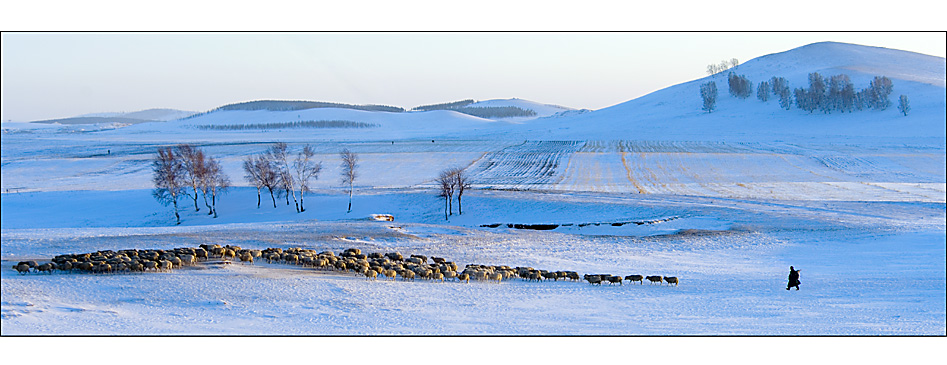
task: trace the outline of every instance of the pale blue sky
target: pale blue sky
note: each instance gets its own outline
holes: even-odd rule
[[[792,33],[128,33],[2,33],[2,120],[25,121],[69,117],[87,113],[166,108],[203,111],[234,102],[263,99],[315,100],[359,104],[384,104],[410,108],[418,105],[468,99],[519,98],[577,108],[597,109],[627,101],[659,89],[705,76],[706,65],[735,57],[742,61],[820,41],[835,41],[900,49],[945,57],[945,33]]]

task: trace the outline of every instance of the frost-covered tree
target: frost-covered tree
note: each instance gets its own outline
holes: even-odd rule
[[[830,77],[829,81],[828,102],[831,110],[838,110],[844,112],[852,112],[855,108],[855,95],[854,86],[847,75],[840,74]]]
[[[773,93],[778,99],[780,107],[786,110],[790,110],[792,103],[792,92],[789,86],[788,80],[782,77],[774,77],[770,81],[771,86]]]
[[[869,95],[870,103],[873,109],[882,110],[886,110],[891,104],[889,97],[893,90],[893,83],[889,78],[882,76],[877,76],[870,82],[869,91]]]
[[[315,154],[311,146],[307,144],[303,148],[298,154],[293,163],[295,177],[300,189],[299,204],[301,212],[305,211],[304,204],[304,192],[311,191],[310,186],[310,181],[318,179],[318,175],[321,171],[323,163],[312,160]]]
[[[348,207],[347,212],[351,213],[352,199],[354,188],[354,182],[358,176],[357,167],[358,169],[358,155],[346,148],[340,152],[341,166],[341,180],[343,185],[348,185],[349,191]]]
[[[745,99],[751,95],[752,91],[752,84],[745,76],[741,75],[737,75],[731,72],[728,76],[728,81],[729,91],[730,95],[743,99]]]
[[[165,148],[159,148],[152,163],[154,189],[152,193],[157,201],[165,205],[173,205],[177,224],[181,224],[177,201],[180,196],[186,193],[186,172],[183,163],[173,148],[169,147]]]
[[[244,178],[252,186],[256,187],[258,195],[258,201],[257,208],[259,208],[261,204],[261,193],[263,186],[263,179],[260,171],[256,169],[255,164],[256,157],[252,156],[247,156],[243,161]]]
[[[827,91],[825,79],[817,72],[808,74],[809,88],[806,92],[807,103],[806,104],[808,107],[807,111],[811,112],[818,109],[828,112],[826,98]]]
[[[907,116],[911,109],[910,106],[908,98],[906,95],[900,95],[898,108],[901,113],[905,116]]]
[[[757,98],[761,101],[765,102],[768,101],[770,94],[770,84],[766,81],[761,81],[758,86],[757,91]]]
[[[714,81],[709,82],[704,84],[701,84],[700,88],[700,92],[703,102],[702,110],[708,111],[708,113],[712,112],[715,108],[717,96],[717,89],[716,85]]]

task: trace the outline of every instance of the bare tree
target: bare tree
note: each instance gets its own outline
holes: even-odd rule
[[[295,192],[295,182],[291,173],[288,160],[288,148],[286,143],[278,142],[269,150],[267,159],[272,163],[280,180],[280,184],[287,194],[287,206],[289,203],[289,196],[291,193],[296,211],[300,212],[299,202],[298,201]]]
[[[261,204],[261,189],[265,186],[262,175],[262,171],[258,170],[255,164],[257,159],[253,156],[249,156],[243,161],[244,177],[248,183],[257,188],[258,196],[258,202],[257,207],[259,208]]]
[[[192,190],[188,195],[192,198],[196,212],[200,210],[198,203],[199,190],[205,173],[205,158],[202,150],[187,144],[181,144],[175,147],[175,151],[184,167],[185,173],[184,178],[185,182]]]
[[[357,172],[358,162],[358,155],[346,148],[340,152],[341,166],[342,170],[341,172],[342,184],[345,185],[347,184],[349,188],[349,193],[348,212],[351,212],[352,199],[354,182],[358,175]]]
[[[452,213],[452,209],[451,202],[456,185],[455,184],[454,169],[447,169],[440,172],[438,177],[436,180],[439,185],[439,197],[445,198],[445,221]]]
[[[204,183],[204,193],[205,201],[206,203],[207,190],[210,190],[211,196],[211,212],[216,219],[218,217],[216,207],[216,197],[221,193],[225,192],[230,186],[230,181],[228,176],[223,171],[217,159],[210,157],[206,162],[207,171]]]
[[[177,201],[179,196],[186,193],[186,172],[183,164],[179,157],[171,147],[159,148],[152,165],[154,175],[153,180],[155,187],[152,193],[156,200],[165,205],[173,204],[177,225],[181,224]]]
[[[457,195],[458,207],[458,214],[462,216],[462,209],[461,200],[462,196],[466,189],[470,188],[471,185],[469,176],[464,169],[459,168],[455,168],[451,171],[453,172],[454,183]]]
[[[307,144],[298,154],[293,163],[294,171],[296,175],[295,177],[299,185],[300,191],[299,204],[300,212],[305,211],[304,204],[304,192],[310,191],[310,180],[314,180],[318,179],[318,175],[321,171],[322,167],[322,162],[315,163],[312,159],[315,154],[311,146]]]

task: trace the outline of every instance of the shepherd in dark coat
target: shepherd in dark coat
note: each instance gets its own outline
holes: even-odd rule
[[[796,287],[797,290],[799,290],[799,283],[800,285],[799,276],[799,272],[802,270],[795,270],[792,265],[791,267],[790,265],[790,271],[788,279],[788,284],[786,290],[790,290],[791,287]]]

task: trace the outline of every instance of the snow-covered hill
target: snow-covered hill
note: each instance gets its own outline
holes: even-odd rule
[[[866,88],[874,76],[885,76],[893,80],[892,106],[884,111],[865,110],[851,113],[811,114],[794,107],[788,111],[780,109],[775,98],[763,103],[754,96],[743,100],[729,95],[725,73],[675,85],[624,103],[592,112],[544,120],[541,124],[516,126],[502,133],[537,139],[566,140],[603,140],[622,139],[719,141],[724,140],[813,140],[857,139],[881,137],[931,137],[941,140],[945,139],[945,98],[945,59],[898,50],[839,43],[826,42],[808,45],[784,52],[758,57],[737,67],[733,72],[747,77],[755,86],[775,76],[787,78],[791,88],[808,87],[807,74],[817,71],[824,77],[840,74],[849,75],[856,89]],[[717,109],[711,113],[703,112],[699,84],[716,81],[718,93]],[[908,95],[912,109],[908,116],[902,116],[896,108],[897,98],[902,95]]]
[[[88,114],[77,116],[77,118],[82,117],[94,117],[117,118],[126,118],[156,121],[167,121],[184,118],[197,113],[196,112],[173,109],[161,108],[153,108],[155,109],[150,109],[133,112],[109,112]]]

